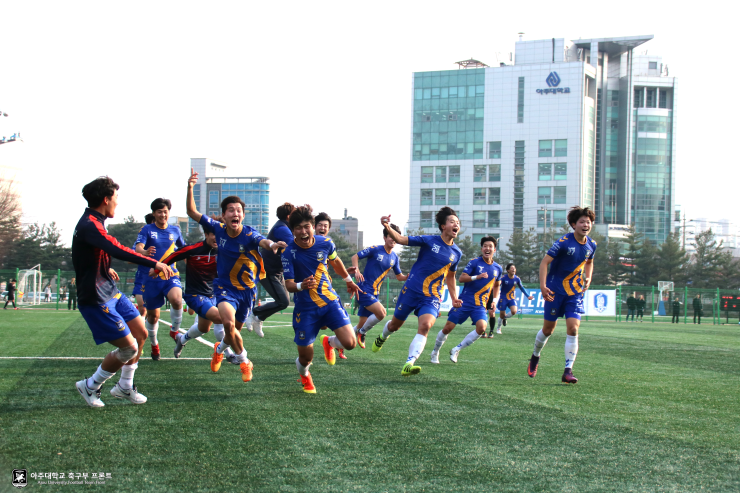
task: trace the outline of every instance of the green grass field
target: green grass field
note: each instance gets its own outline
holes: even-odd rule
[[[110,347],[96,345],[78,312],[23,310],[0,313],[0,491],[16,491],[9,483],[12,468],[33,472],[110,472],[106,485],[62,486],[29,481],[29,490],[200,491],[735,491],[740,490],[740,329],[736,326],[640,324],[589,321],[582,324],[579,353],[573,373],[581,380],[574,387],[561,384],[564,330],[561,326],[545,347],[536,380],[526,377],[526,366],[540,321],[532,318],[511,321],[502,336],[480,340],[461,353],[458,365],[443,356],[440,365],[429,364],[429,353],[444,317],[435,326],[420,360],[422,374],[406,378],[399,375],[417,324],[413,318],[376,353],[358,348],[330,368],[319,351],[312,372],[318,394],[303,394],[294,363],[296,355],[289,314],[269,319],[264,340],[246,332],[245,345],[255,366],[253,382],[243,384],[237,367],[225,363],[217,375],[209,372],[210,347],[191,340],[181,356],[195,359],[154,361],[142,358],[135,382],[149,400],[143,407],[116,400],[109,393],[118,375],[103,387],[104,409],[87,408],[73,384],[94,371],[100,360],[62,359],[8,359],[22,357],[103,357]],[[460,342],[470,328],[469,324],[452,332],[441,354]],[[174,344],[162,325],[160,341],[163,357],[171,357]],[[186,315],[183,326],[189,326],[193,318]],[[368,343],[380,332],[376,326]]]

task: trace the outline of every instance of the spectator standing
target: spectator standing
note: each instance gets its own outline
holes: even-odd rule
[[[698,318],[698,323],[701,324],[701,318],[703,314],[703,308],[700,294],[697,294],[692,303],[693,307],[694,316],[693,317],[693,323],[696,324],[697,322],[697,316]]]
[[[68,310],[77,310],[77,292],[76,279],[73,277],[70,282],[67,286],[68,298]]]
[[[634,293],[632,293],[627,300],[627,304],[628,312],[627,316],[626,321],[629,321],[630,314],[634,323],[635,319],[635,313],[637,306],[637,300],[634,295]]]
[[[672,323],[679,323],[680,307],[681,304],[678,297],[676,297],[672,304]]]
[[[637,315],[641,322],[643,321],[644,311],[646,304],[645,298],[642,294],[639,299],[637,301]]]
[[[51,300],[51,289],[50,284],[47,284],[47,285],[44,290],[44,302],[50,302]]]

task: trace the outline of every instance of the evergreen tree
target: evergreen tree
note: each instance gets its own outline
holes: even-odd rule
[[[185,239],[187,244],[193,244],[202,241],[205,237],[200,227],[191,227]]]
[[[656,285],[658,281],[659,269],[658,249],[651,240],[645,239],[640,246],[638,255],[632,260],[635,267],[635,273],[633,280],[637,285],[650,286]]]
[[[664,242],[657,250],[657,259],[658,281],[671,281],[676,285],[681,284],[685,284],[687,277],[687,270],[689,262],[689,256],[681,245],[681,240],[678,233],[670,233]]]
[[[724,251],[719,254],[717,264],[718,270],[717,287],[721,289],[736,289],[740,288],[740,262],[733,258],[732,254],[728,251]]]
[[[639,258],[642,241],[645,236],[641,233],[636,231],[634,224],[631,224],[626,238],[627,246],[627,250],[624,256],[624,261],[627,272],[627,279],[628,284],[632,285],[636,284],[637,259]]]
[[[40,264],[42,271],[55,270],[59,269],[68,270],[72,269],[71,248],[65,247],[61,239],[61,230],[57,229],[56,224],[53,222],[48,225],[35,223],[28,226],[21,236],[13,244],[7,260],[9,266],[24,269]]]
[[[462,270],[470,260],[480,256],[480,248],[479,244],[474,243],[471,236],[466,236],[463,238],[458,237],[455,243],[462,251],[462,256],[458,264],[457,274],[462,273]]]
[[[328,236],[331,238],[335,245],[337,253],[339,257],[342,261],[345,267],[351,267],[351,257],[357,252],[356,247],[348,242],[344,238],[341,234],[334,234],[330,232]]]
[[[411,268],[418,258],[418,248],[416,247],[402,246],[401,250],[399,253],[399,262],[403,273],[406,274],[410,273]],[[424,234],[422,230],[407,229],[406,236],[415,236]]]
[[[524,282],[534,283],[539,282],[538,275],[539,265],[542,259],[540,255],[540,249],[537,244],[537,236],[534,228],[531,228],[525,232],[520,230],[515,230],[510,237],[505,249],[502,249],[499,256],[502,262],[501,266],[505,268],[508,263],[516,264],[517,274]]]
[[[592,284],[603,284],[615,286],[624,283],[628,275],[627,269],[622,260],[620,244],[616,241],[608,241],[602,254],[597,252],[597,257],[602,256],[605,262],[599,266],[599,272],[594,267],[594,274],[596,281],[592,280]]]
[[[21,215],[21,206],[17,190],[14,184],[13,180],[9,180],[0,174],[0,268],[7,269],[17,267],[9,262],[12,254],[14,244],[23,234],[20,221]]]
[[[696,249],[690,271],[690,280],[693,288],[716,288],[719,277],[719,265],[721,257],[721,250],[722,242],[717,242],[711,228],[696,235],[695,234]]]
[[[108,231],[109,235],[117,239],[122,245],[133,249],[134,244],[141,229],[145,224],[135,220],[134,216],[129,216],[125,218],[123,223],[108,225]],[[111,264],[112,268],[118,272],[125,272],[134,271],[138,268],[137,264],[125,262],[114,258]]]

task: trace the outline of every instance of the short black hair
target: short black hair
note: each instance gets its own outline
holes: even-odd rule
[[[279,219],[285,221],[295,209],[294,205],[288,202],[286,202],[281,205],[277,207],[276,214]]]
[[[144,219],[146,224],[151,224],[156,221],[153,214],[149,213],[150,214],[146,214]]]
[[[95,208],[99,206],[103,203],[104,198],[111,198],[119,188],[119,185],[113,181],[109,176],[102,176],[85,185],[82,190],[82,194],[88,203],[88,207]]]
[[[150,207],[153,213],[154,212],[161,209],[162,209],[166,207],[170,212],[171,210],[171,201],[168,199],[161,198],[157,198],[151,203]]]
[[[245,210],[246,206],[242,199],[237,196],[228,196],[222,200],[221,205],[222,214],[226,212],[227,206],[231,204],[237,203],[241,205],[243,211]]]
[[[309,204],[305,204],[305,205],[297,207],[289,216],[289,226],[292,231],[297,226],[303,222],[307,220],[310,224],[315,225],[315,219],[312,213],[313,212],[312,208]]]
[[[315,216],[314,221],[315,219],[315,223],[318,223],[322,221],[328,221],[330,229],[332,225],[332,221],[331,218],[328,214],[324,212],[320,212],[319,214]]]
[[[516,266],[515,265],[514,263],[508,263],[506,266],[505,271],[509,272],[508,271],[512,266]]]
[[[567,216],[568,223],[572,228],[578,221],[581,217],[588,217],[593,224],[596,218],[595,213],[588,207],[582,208],[578,205],[570,208],[570,210]]]
[[[481,237],[480,243],[481,247],[485,244],[484,243],[489,241],[493,242],[495,249],[497,246],[497,240],[493,237],[491,236]]]
[[[458,217],[456,212],[452,208],[445,206],[438,211],[435,217],[437,223],[441,232],[443,229],[443,227],[446,223],[448,217],[452,215]]]
[[[391,229],[392,229],[400,234],[401,234],[401,230],[400,229],[397,225],[393,224],[390,224]],[[386,236],[387,238],[389,234],[387,229],[385,227],[383,230],[383,235],[385,239]]]

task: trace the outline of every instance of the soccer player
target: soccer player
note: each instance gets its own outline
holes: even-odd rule
[[[501,325],[506,326],[506,319],[515,316],[518,310],[516,298],[516,286],[527,296],[529,300],[533,300],[534,296],[530,295],[523,286],[520,279],[516,274],[516,267],[513,263],[509,263],[506,267],[506,275],[503,275],[501,281],[501,297],[498,303],[498,308],[500,315],[497,330],[497,334],[501,334]],[[509,308],[510,314],[507,318],[506,314],[506,308]]]
[[[263,322],[276,313],[283,310],[289,306],[290,300],[285,284],[281,257],[280,252],[273,254],[272,250],[262,249],[260,251],[263,258],[266,276],[259,282],[264,288],[274,301],[254,308],[252,319],[246,321],[250,326],[250,330],[254,330],[258,336],[265,337],[262,328]],[[281,241],[288,244],[294,240],[287,221],[289,216],[296,209],[293,204],[286,202],[277,208],[276,212],[278,219],[268,233],[267,238],[272,241]]]
[[[107,355],[92,377],[76,382],[76,388],[90,407],[104,407],[100,397],[102,385],[122,368],[121,378],[111,391],[112,396],[137,404],[144,404],[148,399],[138,392],[133,380],[143,344],[147,337],[143,321],[135,307],[116,287],[117,274],[110,268],[111,256],[126,261],[158,269],[166,279],[174,275],[170,267],[121,245],[116,239],[108,235],[104,225],[105,219],[114,217],[118,201],[118,185],[108,177],[100,177],[84,186],[82,192],[83,196],[87,201],[88,207],[76,226],[72,246],[72,258],[79,289],[79,311],[90,328],[96,344],[109,343],[117,348]]]
[[[536,377],[541,350],[556,327],[558,318],[565,316],[567,335],[565,345],[565,368],[561,381],[575,384],[578,380],[573,376],[572,369],[578,350],[578,332],[581,316],[585,311],[583,305],[583,297],[590,284],[593,271],[593,260],[597,245],[589,236],[596,215],[587,207],[574,206],[570,210],[567,217],[569,224],[574,231],[565,235],[553,244],[544,257],[539,268],[540,289],[545,300],[543,328],[536,335],[533,353],[528,366],[528,375],[532,378]]]
[[[146,266],[139,266],[135,275],[134,286],[132,293],[136,300],[138,310],[141,315],[146,318],[146,307],[144,306],[143,291],[143,284],[146,280],[148,276],[149,270]],[[145,226],[154,223],[154,215],[150,213],[145,215]],[[138,242],[138,236],[132,248],[135,249]],[[140,236],[143,226],[139,233]]]
[[[160,309],[165,303],[165,297],[170,303],[170,313],[171,321],[170,336],[174,340],[182,321],[183,312],[182,305],[182,286],[176,266],[173,265],[174,276],[166,279],[161,275],[146,279],[143,286],[143,293],[144,305],[147,311],[145,325],[149,334],[151,349],[151,358],[156,361],[160,359],[160,351],[157,336],[160,314]],[[177,249],[185,245],[179,226],[167,224],[172,203],[169,199],[157,198],[151,204],[151,208],[154,219],[154,223],[145,225],[140,231],[136,241],[136,252],[143,255],[148,255],[161,261]]]
[[[13,309],[18,310],[15,301],[15,296],[16,286],[15,279],[10,279],[7,284],[7,289],[8,293],[6,298],[6,302],[3,309],[7,309],[7,305],[12,302]]]
[[[448,320],[442,330],[438,333],[434,348],[431,354],[431,363],[439,364],[439,352],[450,332],[459,324],[463,324],[469,317],[475,327],[463,340],[462,342],[450,351],[450,361],[457,363],[459,353],[462,349],[471,345],[485,333],[487,316],[486,306],[489,296],[496,297],[500,288],[502,273],[502,267],[493,260],[497,242],[495,238],[489,236],[481,238],[481,256],[471,260],[465,268],[458,281],[465,285],[460,296],[463,306],[452,308],[448,315]]]
[[[360,347],[364,349],[366,333],[386,316],[386,309],[377,298],[385,278],[392,269],[397,280],[405,282],[409,275],[402,274],[398,256],[393,250],[397,242],[383,228],[384,244],[367,248],[354,255],[351,259],[360,288],[363,292],[358,297],[357,303],[359,307],[358,314],[360,318],[358,323],[354,330]],[[363,258],[368,258],[364,273],[360,273],[359,262]],[[390,228],[400,234],[402,230],[396,225],[391,223]]]
[[[253,363],[248,359],[241,335],[237,327],[237,322],[245,320],[251,308],[257,291],[256,284],[264,275],[263,261],[258,251],[259,247],[270,249],[275,253],[279,249],[288,246],[283,242],[273,242],[260,235],[253,227],[242,225],[245,203],[238,196],[230,196],[223,199],[221,205],[223,223],[202,214],[197,211],[192,189],[197,182],[198,173],[191,169],[191,175],[188,181],[187,202],[187,213],[189,217],[203,226],[204,231],[214,233],[218,249],[217,262],[217,277],[214,283],[214,288],[218,310],[224,329],[224,339],[215,346],[212,367],[219,354],[222,358],[224,350],[230,346],[235,353],[234,360],[239,363],[243,382],[250,382],[253,376]]]
[[[329,365],[334,365],[336,360],[334,348],[352,350],[356,344],[356,340],[349,317],[341,304],[341,300],[334,290],[327,272],[327,264],[330,264],[337,274],[346,282],[348,292],[356,296],[361,290],[353,281],[337,254],[335,245],[329,237],[315,236],[314,231],[315,220],[310,205],[305,205],[296,208],[289,217],[289,225],[295,238],[282,254],[286,286],[289,292],[296,293],[294,298],[293,325],[295,333],[294,341],[299,349],[296,364],[305,393],[317,393],[308,368],[312,363],[314,353],[313,344],[321,329],[324,325],[334,332],[333,336],[322,335],[321,340],[325,358]]]
[[[443,290],[443,282],[447,286],[453,307],[461,308],[464,303],[457,298],[455,274],[462,252],[454,242],[460,228],[460,222],[454,210],[449,207],[444,207],[434,216],[442,235],[404,236],[390,228],[390,215],[381,218],[381,223],[397,244],[420,247],[420,251],[416,262],[412,268],[402,290],[392,319],[385,324],[382,335],[378,336],[372,346],[373,353],[379,351],[392,333],[399,330],[412,310],[418,318],[418,331],[409,348],[408,358],[400,373],[404,376],[418,374],[422,368],[414,364],[423,351],[429,331],[439,315],[440,295]]]

